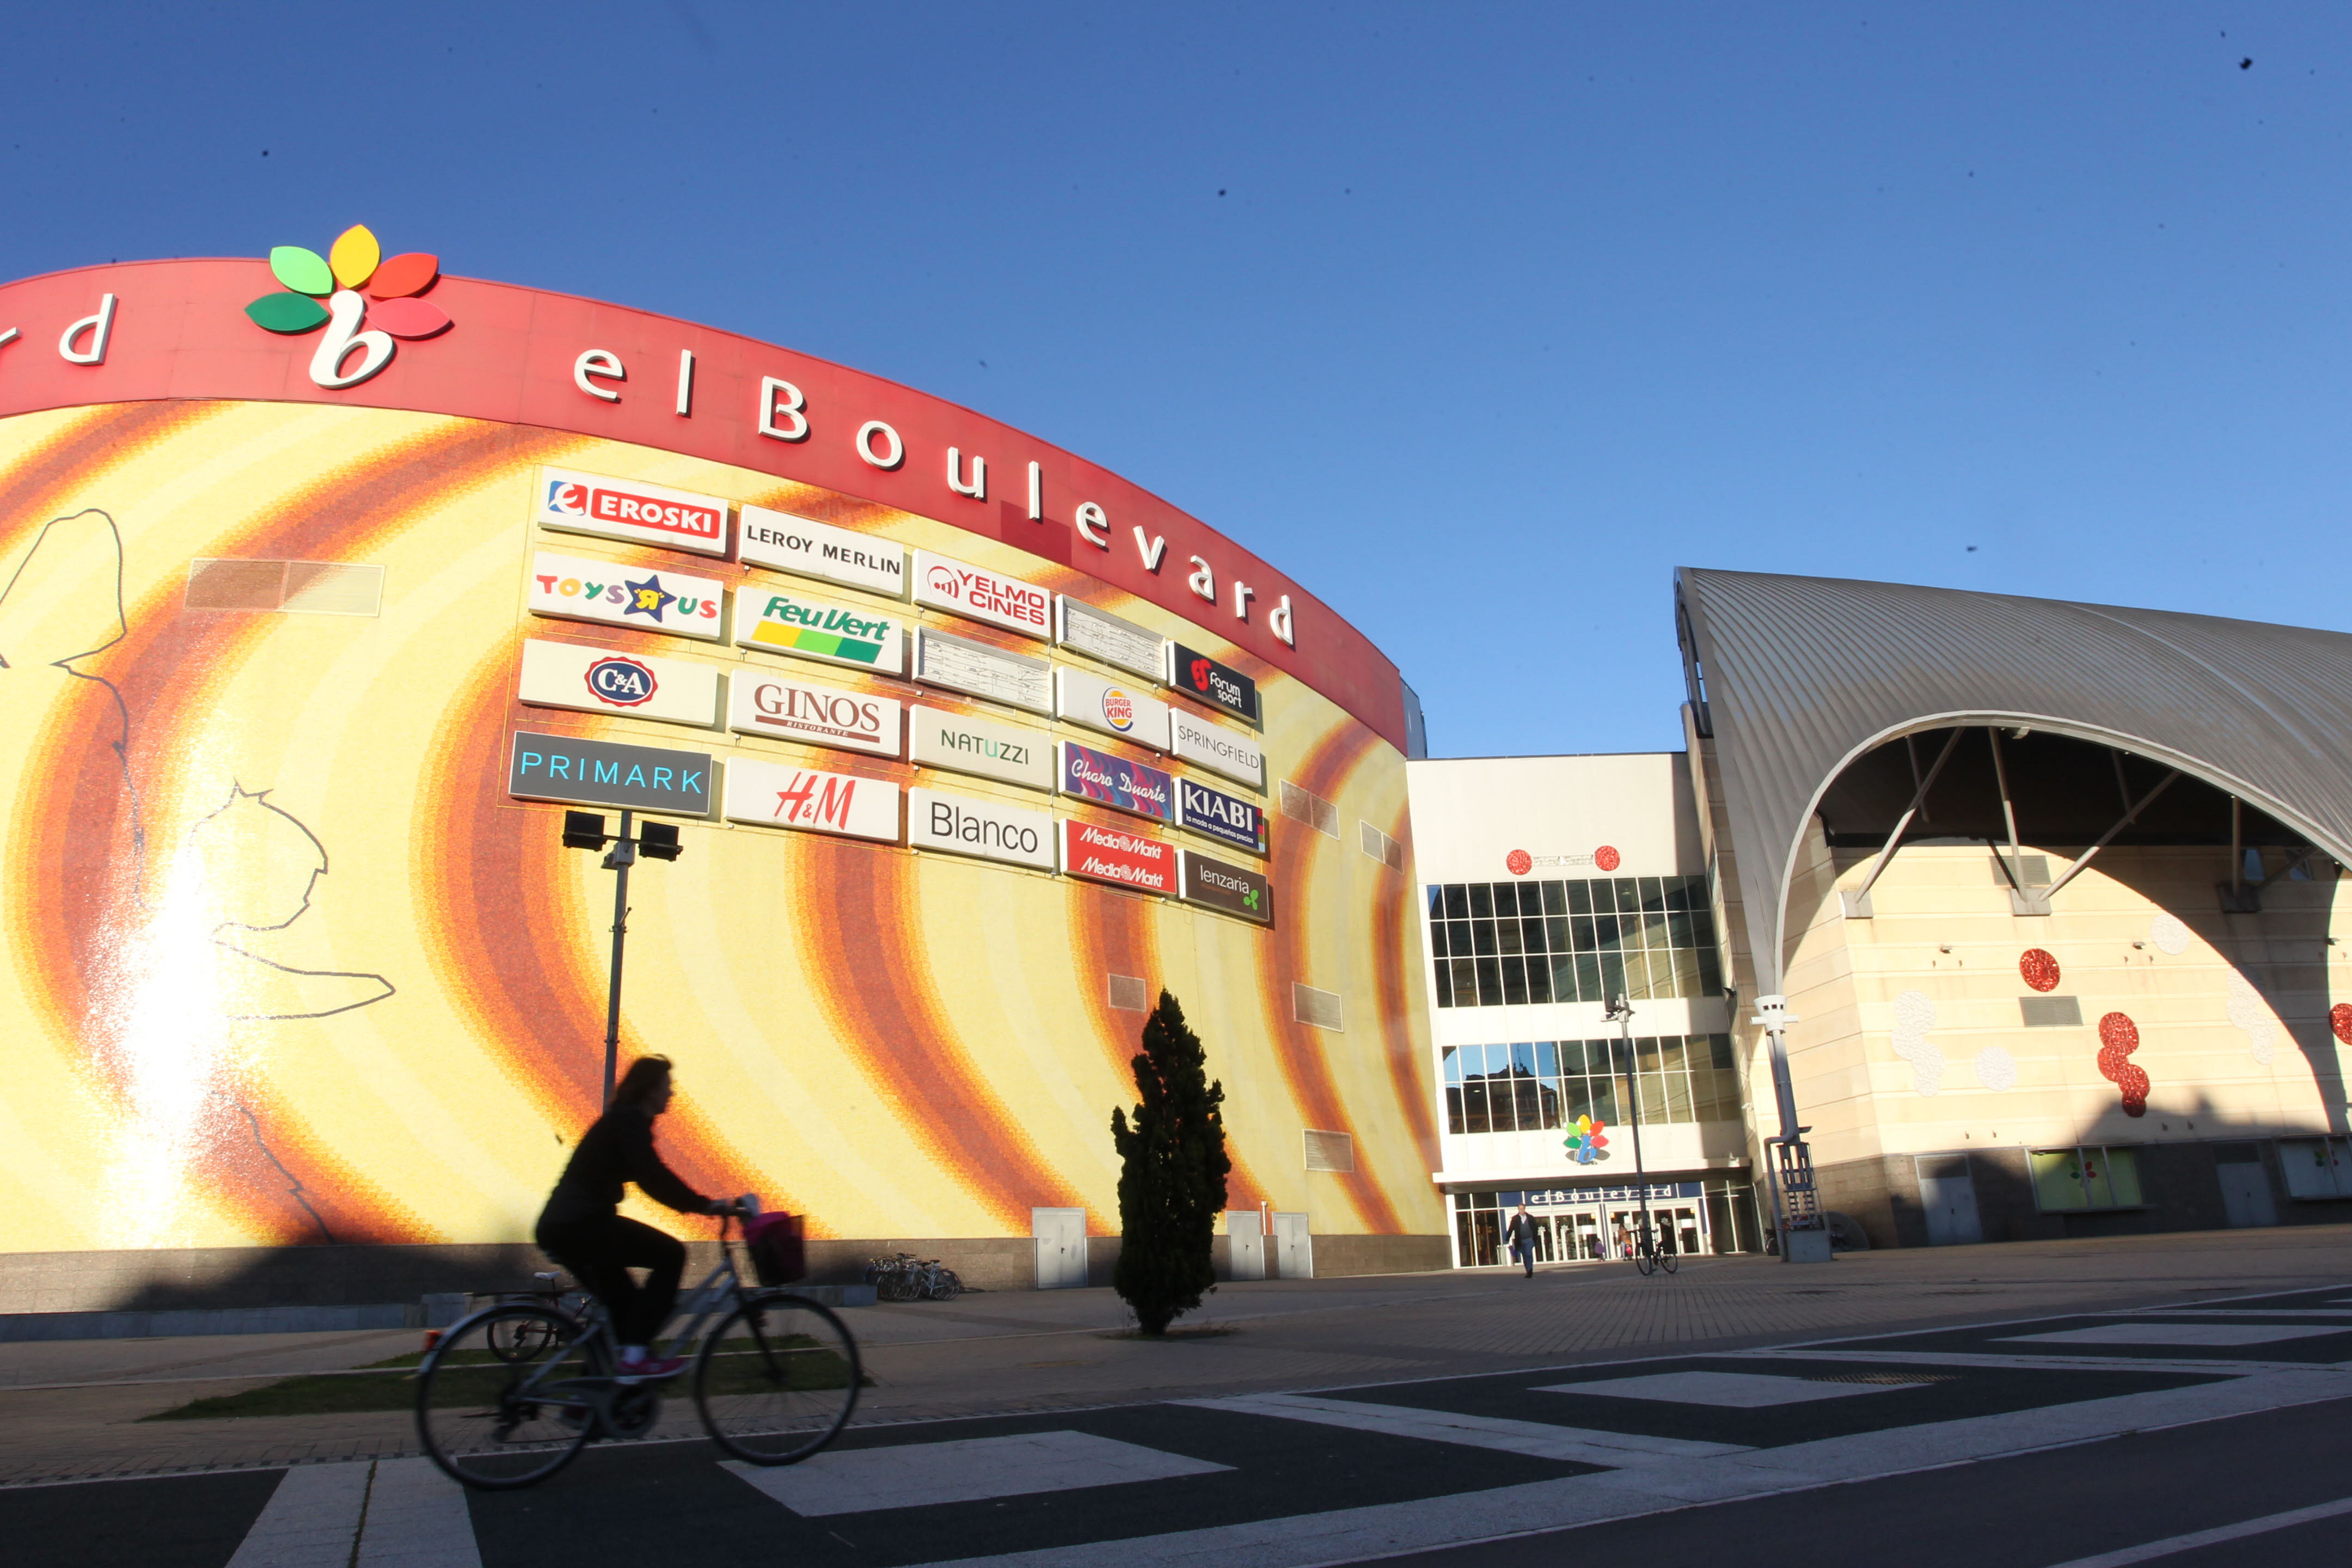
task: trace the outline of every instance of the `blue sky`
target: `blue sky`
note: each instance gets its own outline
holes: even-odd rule
[[[741,330],[969,404],[1125,473],[1282,565],[1371,635],[1423,693],[1439,755],[1678,746],[1669,574],[1677,563],[1843,575],[2079,598],[2352,629],[2344,591],[2352,11],[2326,5],[1599,6],[814,7],[671,0],[666,5],[39,6],[11,24],[12,90],[0,100],[0,277],[143,256],[259,254],[368,222],[392,248],[436,250],[450,271],[579,292]]]

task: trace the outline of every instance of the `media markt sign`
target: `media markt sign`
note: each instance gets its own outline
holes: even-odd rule
[[[614,743],[519,731],[511,738],[508,792],[515,798],[625,808],[694,817],[709,816],[712,759],[706,753]]]
[[[1050,814],[972,797],[943,794],[920,787],[908,790],[908,844],[914,848],[940,850],[1050,870],[1055,868],[1054,819]]]
[[[1061,868],[1066,875],[1160,894],[1174,892],[1176,850],[1168,844],[1129,831],[1065,817],[1060,824]]]
[[[1275,923],[1271,881],[1259,872],[1216,860],[1191,850],[1180,850],[1180,896],[1186,900],[1266,926]]]
[[[738,591],[732,638],[740,646],[894,675],[903,673],[906,622],[895,616],[811,600],[792,591],[763,589],[748,584]]]
[[[583,621],[714,641],[724,638],[721,583],[649,566],[638,567],[541,552],[534,553],[529,585],[529,609],[536,616]]]
[[[724,499],[550,467],[540,469],[534,520],[547,529],[625,540],[710,555],[723,555],[727,549],[727,518],[730,504]]]
[[[737,756],[730,759],[725,769],[722,814],[730,821],[788,827],[895,843],[900,833],[899,790],[895,783]]]

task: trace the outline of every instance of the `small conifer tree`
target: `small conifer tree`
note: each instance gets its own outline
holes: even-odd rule
[[[1123,1240],[1113,1277],[1114,1289],[1132,1308],[1143,1333],[1158,1336],[1179,1313],[1198,1308],[1203,1294],[1214,1289],[1210,1245],[1217,1215],[1225,1206],[1230,1163],[1222,1121],[1223,1084],[1206,1079],[1204,1047],[1186,1025],[1178,1001],[1164,990],[1141,1032],[1142,1052],[1131,1061],[1139,1099],[1131,1124],[1124,1110],[1114,1109],[1111,1132],[1122,1163],[1118,1194]]]

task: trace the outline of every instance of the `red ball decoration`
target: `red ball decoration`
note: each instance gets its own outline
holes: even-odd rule
[[[1508,853],[1506,858],[1507,868],[1513,876],[1524,876],[1532,868],[1533,861],[1528,853],[1521,849],[1514,849]]]
[[[1621,864],[1620,853],[1615,847],[1604,845],[1595,851],[1594,861],[1597,868],[1603,871],[1614,871]]]
[[[2329,1019],[2331,1029],[2338,1040],[2347,1044],[2352,1044],[2352,1004],[2338,1003],[2330,1009]]]
[[[2142,1044],[2136,1025],[2126,1015],[2113,1011],[2102,1016],[2097,1026],[2102,1045],[2097,1060],[2101,1075],[2117,1085],[2126,1115],[2136,1118],[2145,1115],[2151,1081],[2146,1071],[2126,1059]]]
[[[2050,993],[2060,984],[2061,969],[2053,955],[2040,948],[2031,948],[2022,952],[2018,965],[2024,983],[2036,992]]]

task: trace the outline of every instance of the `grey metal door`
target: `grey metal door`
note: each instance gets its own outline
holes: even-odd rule
[[[1979,1243],[1984,1238],[1966,1154],[1944,1156],[1921,1156],[1916,1162],[1921,1202],[1930,1245],[1959,1245]]]
[[[1276,1275],[1283,1279],[1313,1278],[1312,1250],[1307,1214],[1277,1212],[1272,1215]]]
[[[2217,1144],[2213,1151],[2227,1223],[2233,1227],[2272,1226],[2278,1223],[2273,1194],[2258,1143],[2242,1142]]]
[[[1039,1289],[1084,1287],[1087,1281],[1085,1210],[1077,1208],[1033,1208],[1033,1236],[1036,1249],[1036,1281]]]
[[[1226,1211],[1230,1261],[1229,1275],[1233,1280],[1261,1280],[1266,1276],[1265,1242],[1260,1212],[1256,1209]]]

